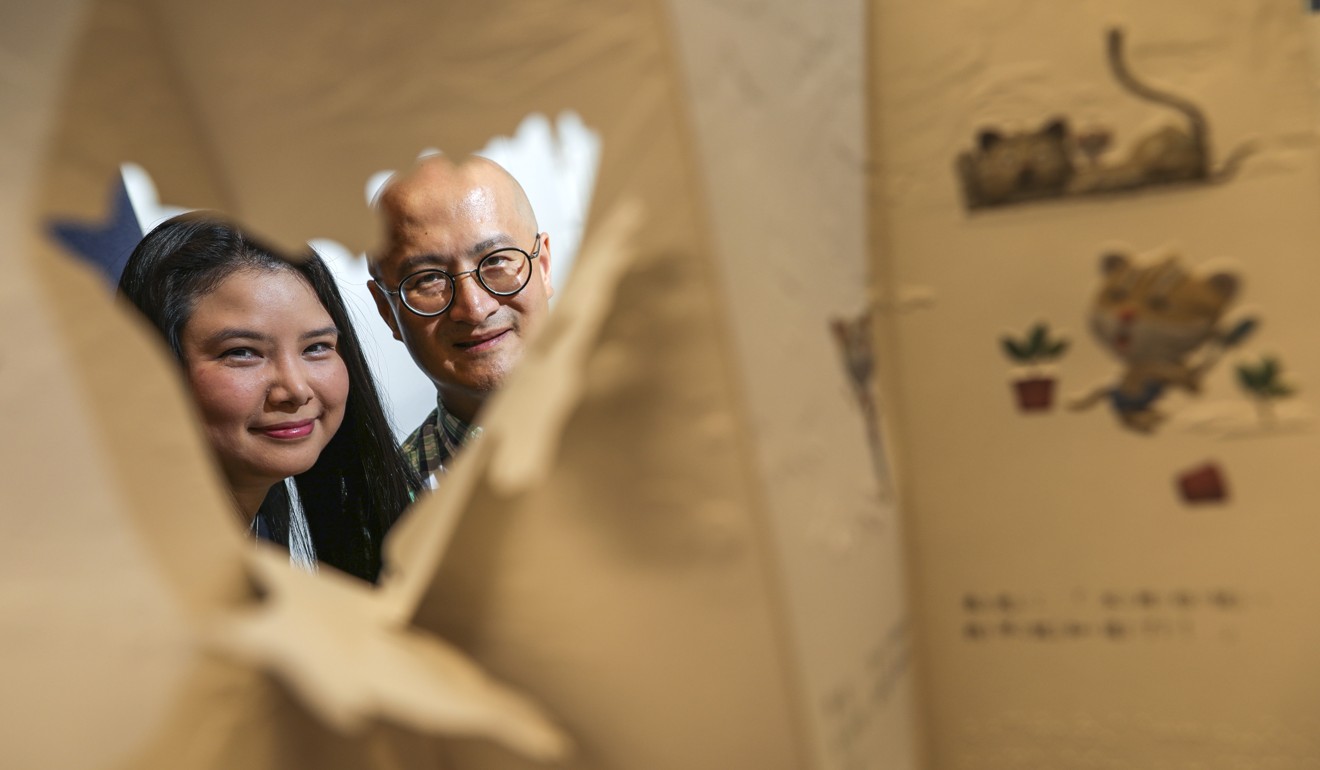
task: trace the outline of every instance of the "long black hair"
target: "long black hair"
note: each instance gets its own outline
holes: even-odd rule
[[[130,256],[118,288],[156,327],[181,363],[183,332],[198,301],[238,270],[293,270],[307,280],[339,331],[338,351],[345,364],[350,382],[343,422],[311,469],[294,477],[318,560],[374,583],[381,569],[381,541],[421,485],[396,445],[358,339],[332,274],[314,251],[288,260],[212,213],[191,213],[167,220],[146,236]],[[274,485],[257,514],[268,525],[274,540],[288,542],[289,500],[283,484]]]

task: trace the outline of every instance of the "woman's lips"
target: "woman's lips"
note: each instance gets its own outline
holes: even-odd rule
[[[314,428],[315,420],[310,419],[304,421],[283,423],[275,425],[257,428],[258,432],[272,438],[286,440],[302,438],[311,434]]]
[[[495,346],[510,330],[506,329],[495,334],[477,339],[458,342],[454,343],[459,349],[470,352],[477,352],[485,350]]]

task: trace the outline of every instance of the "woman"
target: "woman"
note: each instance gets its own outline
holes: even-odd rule
[[[374,583],[381,568],[381,540],[420,485],[399,454],[358,342],[331,273],[315,253],[289,262],[230,225],[209,215],[186,214],[161,224],[143,239],[128,261],[118,288],[160,331],[178,359],[199,409],[205,433],[239,510],[260,536],[290,547],[292,561],[314,569],[316,559]]]

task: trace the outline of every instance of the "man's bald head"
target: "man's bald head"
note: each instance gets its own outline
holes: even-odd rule
[[[509,172],[495,162],[481,156],[461,156],[456,160],[441,153],[420,158],[409,171],[390,177],[376,202],[383,224],[383,246],[371,261],[372,275],[378,279],[376,264],[417,238],[419,232],[449,221],[470,220],[474,217],[487,216],[493,207],[513,216],[531,233],[538,230],[534,212],[523,188]]]

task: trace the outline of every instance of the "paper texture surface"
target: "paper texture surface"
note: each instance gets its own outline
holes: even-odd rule
[[[1308,54],[1297,3],[875,3],[872,61],[878,120],[873,137],[882,166],[875,211],[886,227],[884,259],[896,292],[926,295],[926,306],[894,313],[907,497],[913,532],[933,766],[944,769],[1113,766],[1300,767],[1314,762],[1315,667],[1314,559],[1305,553],[1315,537],[1315,431],[1260,429],[1234,367],[1277,355],[1304,404],[1320,370],[1314,343],[1318,192]],[[1096,127],[1112,132],[1111,158],[1121,158],[1166,126],[1186,126],[1186,116],[1122,86],[1106,61],[1105,33],[1116,26],[1126,34],[1129,68],[1153,88],[1188,99],[1204,110],[1216,165],[1249,140],[1260,142],[1234,177],[1216,184],[1149,189],[1137,195],[1027,204],[968,214],[962,204],[954,157],[975,147],[981,128],[1028,133],[1063,115],[1076,136]],[[1222,325],[1249,314],[1261,320],[1255,332],[1205,371],[1197,392],[1172,384],[1153,404],[1167,419],[1146,433],[1123,421],[1142,407],[1107,400],[1081,412],[1068,409],[1070,397],[1119,380],[1125,367],[1092,331],[1105,253],[1131,253],[1144,261],[1174,251],[1194,282],[1225,268],[1240,280]],[[1023,411],[1013,396],[1014,365],[1001,350],[1001,336],[1020,336],[1039,320],[1071,345],[1052,366],[1057,399],[1049,410]],[[1223,475],[1215,502],[1187,502],[1183,480],[1209,460]],[[1205,427],[1224,411],[1244,410],[1250,432],[1238,439]]]
[[[35,706],[9,724],[16,753],[40,767],[506,767],[554,754],[562,742],[533,701],[573,738],[577,768],[826,767],[820,700],[883,639],[894,639],[879,670],[903,660],[904,638],[875,636],[900,614],[891,602],[882,619],[849,620],[855,604],[812,612],[810,597],[854,573],[869,581],[894,565],[834,573],[818,588],[798,587],[830,552],[819,531],[768,507],[774,476],[797,462],[792,455],[760,455],[747,399],[801,398],[803,390],[745,392],[767,363],[732,355],[745,342],[734,322],[754,305],[725,297],[726,273],[711,237],[664,5],[647,2],[463,8],[416,2],[376,16],[363,4],[278,6],[99,0],[82,5],[58,101],[47,109],[43,161],[18,196],[28,211],[3,312],[38,324],[32,336],[10,336],[4,361],[25,360],[22,377],[6,381],[5,412],[14,413],[6,515],[32,533],[11,545],[43,548],[13,559],[12,601],[33,633],[7,641],[5,680]],[[610,258],[582,256],[583,298],[546,331],[545,356],[492,407],[490,436],[453,470],[448,490],[424,503],[391,544],[397,571],[376,593],[329,576],[311,580],[245,540],[226,503],[170,363],[138,323],[111,306],[106,286],[38,232],[53,219],[106,221],[105,184],[125,161],[149,171],[164,202],[216,207],[287,246],[325,237],[357,251],[376,235],[360,193],[372,172],[404,166],[425,146],[462,153],[510,131],[529,113],[572,109],[601,134],[601,163],[589,222]],[[809,317],[834,383],[825,425],[838,425],[859,454],[838,468],[851,497],[838,521],[867,528],[878,495],[843,360],[828,336],[836,308]],[[76,700],[79,719],[67,742],[44,739]],[[626,199],[639,205],[631,231],[610,218]],[[838,668],[820,662],[837,636],[847,645]],[[68,640],[75,635],[105,641],[82,658]],[[815,493],[809,484],[793,493],[802,505]],[[836,310],[857,313],[866,303],[850,301]],[[464,663],[470,654],[490,677]]]

